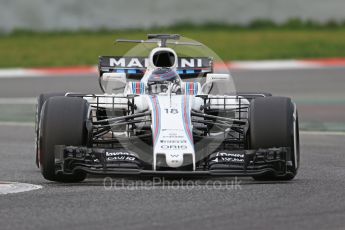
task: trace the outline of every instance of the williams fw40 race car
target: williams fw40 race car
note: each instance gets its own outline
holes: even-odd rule
[[[292,180],[296,175],[300,164],[298,116],[296,106],[290,98],[273,96],[268,93],[246,93],[236,92],[231,76],[225,65],[214,52],[202,44],[176,35],[152,35],[146,40],[136,40],[118,39],[116,45],[133,45],[126,50],[120,47],[118,50],[126,53],[118,56],[102,56],[99,60],[99,81],[103,94],[58,93],[41,95],[38,99],[36,122],[37,145],[36,160],[44,178],[51,181],[76,182],[84,180],[87,174],[116,175],[179,176],[250,176],[257,180]]]

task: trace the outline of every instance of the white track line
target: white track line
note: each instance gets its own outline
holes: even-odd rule
[[[23,71],[22,74],[10,75],[6,75],[0,72],[0,79],[14,79],[33,78],[33,79],[40,78],[57,77],[61,78],[62,77],[83,77],[86,75],[84,74],[71,73],[61,74],[51,74],[49,73],[45,74],[41,73],[37,74],[34,74],[30,72]],[[86,73],[89,74],[93,74],[91,73]]]
[[[37,103],[37,98],[33,97],[26,97],[24,98],[0,98],[0,105],[33,105]]]
[[[33,190],[41,189],[42,187],[43,186],[31,184],[26,183],[8,182],[0,182],[0,195],[16,193],[32,191]]]
[[[30,72],[30,71],[26,69],[22,69],[18,68],[19,69],[1,69],[0,72],[0,78],[7,78],[11,79],[13,78],[30,77],[35,75]]]
[[[30,68],[20,68],[4,69],[0,69],[0,79],[6,79],[27,78],[35,78],[56,77],[62,77],[81,76],[85,76],[85,74],[97,74],[98,72],[98,67],[96,66],[90,66],[85,69],[78,67],[55,68],[32,69]]]
[[[319,68],[323,68],[323,66],[311,63],[306,63],[296,60],[277,60],[275,61],[244,61],[240,62],[236,61],[228,63],[231,70],[232,69],[253,70],[276,70],[295,69],[302,69]]]
[[[300,131],[300,134],[309,135],[330,135],[345,136],[345,132],[329,131]]]
[[[34,122],[0,122],[0,126],[11,126],[26,127],[35,127],[35,126]]]

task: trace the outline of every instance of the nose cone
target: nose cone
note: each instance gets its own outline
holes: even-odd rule
[[[181,167],[183,164],[183,154],[175,153],[169,153],[167,154],[166,155],[166,164],[170,167],[174,168]]]

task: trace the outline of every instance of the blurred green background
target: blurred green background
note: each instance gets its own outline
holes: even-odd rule
[[[217,24],[212,24],[200,26],[196,26],[189,24],[181,24],[170,27],[155,28],[143,30],[136,29],[120,30],[113,30],[62,32],[38,32],[16,31],[9,34],[0,36],[0,68],[17,67],[78,66],[97,64],[97,57],[101,55],[112,55],[122,52],[121,46],[114,46],[115,38],[125,38],[146,39],[146,33],[178,33],[186,37],[200,41],[211,48],[224,60],[253,60],[276,59],[293,59],[339,57],[345,57],[345,25],[338,23],[319,24],[297,20],[291,20],[283,25],[277,25],[269,21],[256,21],[246,26],[236,26]]]

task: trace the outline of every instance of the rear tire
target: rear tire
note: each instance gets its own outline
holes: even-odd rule
[[[287,159],[292,162],[287,167],[288,172],[285,176],[280,176],[272,174],[268,174],[252,177],[256,180],[291,180],[296,176],[299,165],[299,137],[298,114],[294,104],[292,103],[290,98],[280,97],[267,97],[263,98],[257,98],[250,103],[250,111],[249,144],[251,149],[263,149],[279,147],[290,147],[291,151],[291,159]]]
[[[35,139],[36,145],[36,152],[35,150],[36,156],[35,154],[36,163],[37,167],[39,167],[39,163],[38,150],[39,149],[38,142],[39,128],[39,124],[41,116],[41,111],[44,104],[49,98],[57,96],[63,96],[66,94],[64,93],[49,93],[45,94],[40,94],[38,98],[37,99],[35,122],[35,126],[36,140]]]
[[[86,173],[81,171],[77,171],[73,174],[69,175],[61,174],[56,174],[55,157],[54,149],[56,144],[57,145],[85,146],[87,141],[87,131],[85,126],[89,106],[86,100],[81,98],[63,97],[57,96],[59,97],[52,97],[46,101],[42,108],[39,132],[39,162],[42,174],[45,179],[53,181],[68,182],[78,182],[84,180],[86,177]]]

